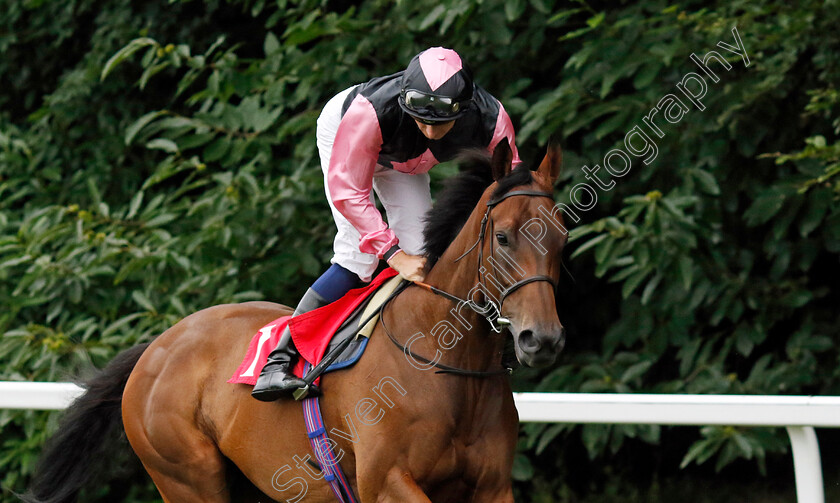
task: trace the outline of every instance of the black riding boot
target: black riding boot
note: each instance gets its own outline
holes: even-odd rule
[[[276,400],[291,393],[298,388],[304,387],[306,383],[301,379],[291,374],[290,369],[299,355],[291,338],[290,330],[288,325],[281,336],[277,346],[269,355],[266,365],[264,366],[251,394],[256,399],[267,402]],[[293,317],[328,304],[317,292],[309,288],[294,311]],[[316,392],[315,387],[311,385],[310,393]]]

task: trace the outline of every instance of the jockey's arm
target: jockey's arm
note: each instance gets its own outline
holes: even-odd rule
[[[422,280],[425,261],[422,257],[409,255],[399,249],[397,236],[384,222],[380,213],[371,202],[372,182],[382,142],[382,136],[376,114],[371,104],[360,95],[355,98],[339,124],[333,146],[328,173],[329,196],[334,206],[360,233],[359,250],[376,256],[381,259],[389,259],[388,263],[406,278],[412,280]]]
[[[426,273],[426,258],[421,256],[407,254],[396,245],[385,254],[385,258],[390,266],[406,279],[410,281],[423,281]]]
[[[488,146],[488,152],[492,155],[497,144],[504,138],[508,139],[513,155],[512,164],[512,168],[516,168],[521,162],[515,142],[515,134],[511,119],[500,102],[498,102],[499,110],[495,129],[491,140]]]

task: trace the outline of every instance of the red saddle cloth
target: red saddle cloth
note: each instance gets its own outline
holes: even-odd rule
[[[305,360],[314,366],[321,361],[332,338],[340,326],[355,310],[361,303],[376,291],[384,282],[397,275],[395,270],[387,268],[375,278],[365,287],[351,290],[339,300],[315,310],[294,317],[286,316],[279,318],[264,326],[252,339],[242,364],[227,382],[232,383],[255,384],[270,352],[275,348],[284,329],[289,322],[292,338],[300,355],[293,369],[294,374],[301,378]]]

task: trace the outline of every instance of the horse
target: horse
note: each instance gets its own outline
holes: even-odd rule
[[[537,169],[512,168],[511,148],[504,139],[489,156],[473,157],[474,168],[452,178],[427,217],[424,234],[430,269],[423,284],[410,284],[384,306],[363,357],[351,368],[321,376],[323,417],[339,462],[359,502],[513,502],[512,467],[518,432],[518,417],[507,373],[499,361],[511,336],[517,361],[533,368],[552,364],[562,349],[566,335],[558,316],[555,296],[567,231],[552,195],[561,160],[560,147],[551,147]],[[113,360],[69,409],[58,433],[42,455],[39,469],[24,500],[32,502],[74,502],[108,428],[121,423],[126,437],[166,503],[211,503],[284,501],[328,502],[334,499],[307,438],[301,405],[290,399],[264,403],[251,398],[248,385],[225,383],[241,362],[252,336],[269,322],[292,313],[291,307],[260,301],[211,307],[189,315],[147,344],[128,349]]]

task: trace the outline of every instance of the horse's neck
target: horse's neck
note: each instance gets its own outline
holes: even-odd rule
[[[418,287],[412,287],[397,296],[382,316],[390,331],[402,344],[410,345],[411,352],[422,357],[435,360],[441,364],[468,370],[491,371],[499,370],[504,342],[503,336],[489,330],[488,322],[468,307]],[[393,376],[417,387],[424,398],[412,408],[418,417],[428,417],[429,410],[434,410],[436,420],[445,422],[454,428],[466,427],[471,435],[480,435],[488,429],[496,427],[492,421],[481,427],[475,427],[476,422],[488,417],[498,417],[499,411],[511,405],[510,388],[506,377],[498,375],[485,378],[435,374],[437,369],[398,351],[388,342],[382,342],[388,346],[384,353],[391,356],[386,360],[373,363],[379,371],[393,372]],[[476,248],[457,261],[477,240],[482,215],[476,210],[457,237],[425,278],[426,283],[464,299],[478,282],[479,256]],[[418,375],[418,369],[425,370]]]
[[[470,370],[498,370],[504,342],[503,337],[489,330],[486,320],[467,306],[417,288],[406,291],[412,297],[403,305],[412,306],[405,315],[411,319],[412,326],[428,335],[422,343],[415,346],[435,354],[436,349],[456,335],[460,337],[455,345],[442,352],[441,363]],[[470,292],[479,282],[479,244],[459,260],[455,261],[477,242],[480,225],[480,215],[476,210],[456,238],[425,278],[425,282],[439,289],[463,299],[468,299]],[[439,337],[445,340],[435,340]]]

